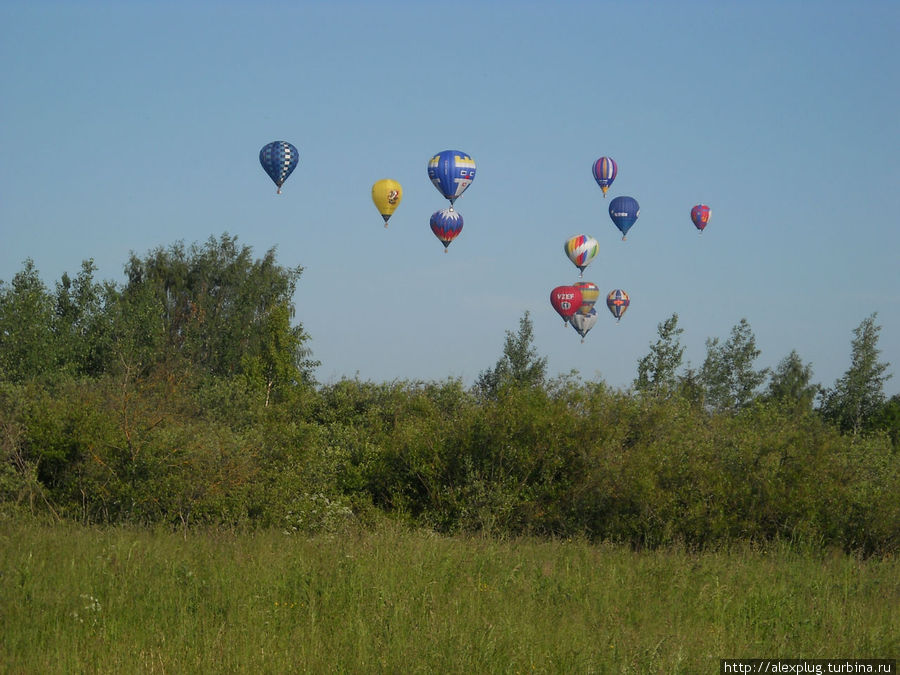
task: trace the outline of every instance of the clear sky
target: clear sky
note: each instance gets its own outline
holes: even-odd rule
[[[849,365],[852,330],[876,311],[883,359],[900,373],[900,2],[886,1],[639,2],[265,2],[0,0],[0,278],[8,282],[30,257],[49,287],[92,257],[100,279],[123,283],[127,257],[181,241],[189,245],[228,232],[259,255],[275,246],[280,264],[305,268],[294,300],[325,384],[345,376],[378,381],[463,379],[467,384],[499,358],[505,337],[527,309],[533,318],[536,345],[554,375],[577,369],[583,377],[627,388],[661,321],[677,311],[689,364],[700,367],[709,336],[726,340],[733,326],[746,317],[762,352],[757,367],[774,366],[794,348],[814,369],[814,380],[830,387]],[[581,232],[598,238],[601,252],[583,275],[603,291],[625,288],[633,303],[619,325],[598,302],[600,320],[583,344],[550,307],[549,290],[580,279],[563,251],[563,241]],[[426,161],[446,148],[468,152],[478,165],[475,181],[456,204],[466,224],[447,254],[428,228],[429,215],[447,204],[427,178]],[[615,157],[620,170],[608,197],[631,195],[641,203],[641,216],[623,243],[591,174],[591,162],[604,155]],[[286,139],[298,147],[301,161],[279,196],[257,161],[261,145]],[[371,183],[387,176],[403,183],[404,199],[386,230],[370,198]],[[712,207],[712,221],[701,236],[690,223],[690,208],[701,201]],[[900,377],[894,376],[885,391],[900,392]]]

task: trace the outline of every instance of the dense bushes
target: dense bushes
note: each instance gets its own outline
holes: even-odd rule
[[[282,527],[289,531],[337,528],[351,520],[370,520],[384,513],[443,531],[590,537],[652,547],[677,542],[692,546],[715,545],[735,540],[789,539],[871,553],[900,551],[900,459],[886,435],[846,437],[812,413],[797,417],[776,405],[758,403],[734,415],[713,414],[678,397],[649,400],[569,378],[541,386],[502,385],[492,398],[481,399],[458,382],[373,384],[352,379],[317,388],[304,384],[277,406],[263,404],[254,391],[228,380],[147,378],[130,382],[109,377],[3,386],[0,396],[0,425],[5,462],[0,484],[6,514],[23,509],[91,522],[167,523],[180,527],[200,523]]]

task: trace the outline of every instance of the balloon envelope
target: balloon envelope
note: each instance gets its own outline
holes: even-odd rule
[[[612,184],[617,174],[617,164],[612,158],[604,156],[600,158],[593,164],[592,171],[594,177],[601,189],[605,198],[608,189]]]
[[[458,236],[463,227],[463,218],[459,212],[451,208],[447,208],[436,212],[431,216],[430,222],[430,226],[434,234],[443,244],[445,248],[445,252],[450,243]]]
[[[569,317],[569,321],[572,326],[581,337],[583,342],[586,335],[594,326],[598,319],[596,310],[592,308],[588,313],[583,313],[579,312]]]
[[[427,169],[429,178],[441,194],[453,204],[458,197],[464,192],[474,179],[476,171],[475,161],[467,154],[458,150],[445,150],[435,155],[429,160]]]
[[[562,318],[566,321],[577,312],[582,303],[582,297],[581,292],[576,286],[558,286],[551,291],[550,298],[552,306]]]
[[[582,292],[582,304],[578,311],[579,314],[586,315],[591,312],[600,294],[599,287],[594,283],[586,281],[580,281],[573,284]]]
[[[640,209],[638,203],[634,198],[626,196],[620,196],[615,198],[610,202],[609,209],[609,214],[616,227],[621,231],[624,240],[628,231],[638,218]]]
[[[375,205],[379,212],[382,216],[386,227],[389,219],[399,205],[402,198],[402,187],[397,181],[390,179],[383,179],[376,182],[372,187],[372,198]]]
[[[618,321],[624,314],[630,304],[630,300],[628,294],[623,290],[619,289],[615,289],[608,294],[607,299],[607,305],[610,311],[617,320]]]
[[[599,248],[599,244],[595,238],[583,234],[574,236],[567,240],[564,245],[564,250],[566,254],[572,262],[582,273],[585,268],[593,259],[597,255]]]
[[[691,218],[693,223],[698,230],[702,232],[708,223],[711,215],[711,211],[709,206],[702,204],[698,204],[691,209]]]
[[[274,141],[264,146],[259,152],[259,160],[262,167],[276,185],[277,193],[281,194],[281,187],[296,167],[299,160],[299,154],[297,148],[287,141]]]

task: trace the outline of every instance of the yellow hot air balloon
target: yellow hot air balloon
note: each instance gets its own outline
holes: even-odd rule
[[[384,220],[384,226],[388,227],[388,221],[400,203],[402,196],[402,187],[398,182],[391,179],[382,179],[373,184],[372,191],[372,198],[374,203]]]

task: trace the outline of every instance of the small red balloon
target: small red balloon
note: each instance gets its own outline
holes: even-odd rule
[[[583,300],[581,291],[577,286],[558,286],[551,291],[550,298],[551,303],[556,312],[567,322],[569,317],[575,314],[581,307]]]

